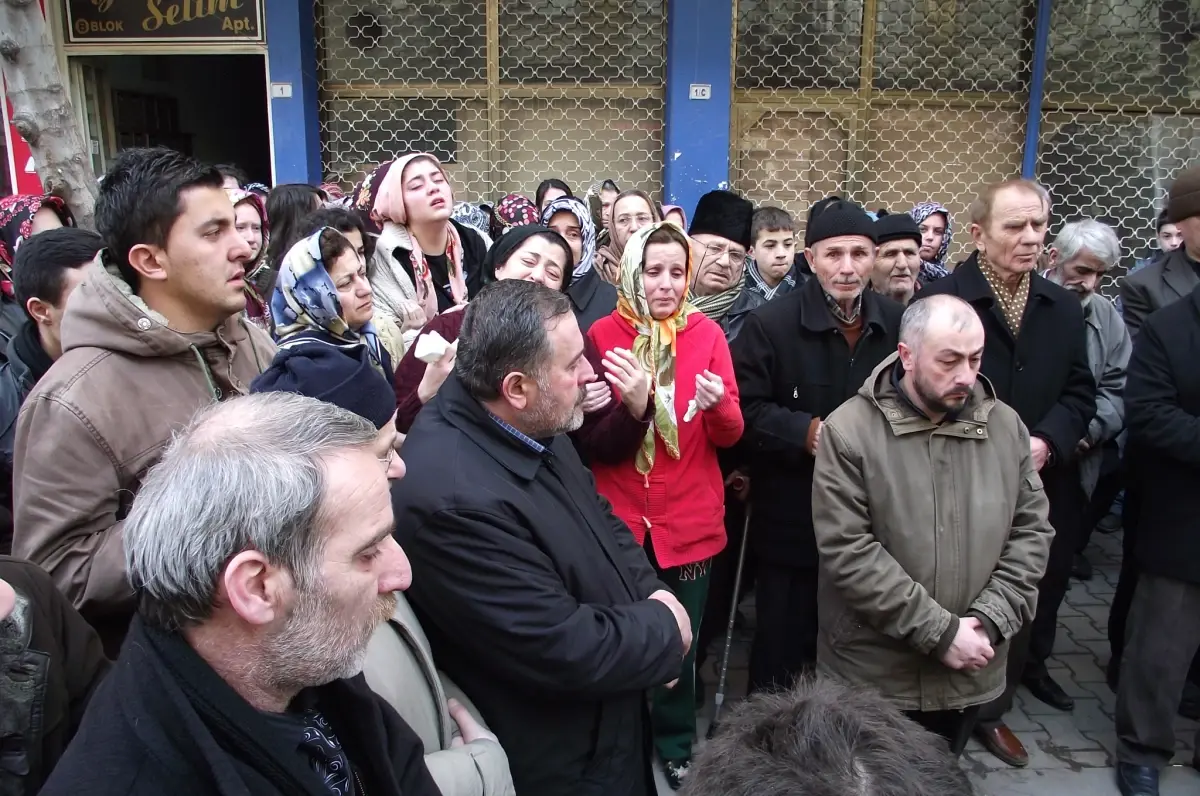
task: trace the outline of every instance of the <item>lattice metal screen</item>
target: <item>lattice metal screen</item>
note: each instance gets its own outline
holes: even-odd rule
[[[906,210],[918,201],[935,200],[949,207],[956,220],[950,259],[957,262],[971,251],[965,211],[982,183],[1020,174],[1028,109],[1036,8],[1032,0],[738,0],[732,157],[733,183],[755,201],[776,203],[802,216],[815,199],[840,191],[871,207]],[[1055,195],[1054,231],[1065,221],[1087,214],[1118,226],[1129,266],[1154,238],[1154,218],[1172,174],[1200,154],[1200,50],[1194,40],[1200,31],[1200,0],[1054,0],[1038,176]]]
[[[327,178],[349,186],[379,162],[411,150],[435,151],[453,177],[457,200],[493,201],[509,191],[531,195],[544,177],[564,178],[581,196],[591,182],[611,176],[621,185],[661,193],[663,97],[665,57],[665,0],[499,0],[451,2],[432,0],[317,0],[316,15],[323,164]]]

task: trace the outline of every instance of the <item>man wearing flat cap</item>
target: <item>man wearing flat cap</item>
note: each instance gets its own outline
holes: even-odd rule
[[[860,388],[876,366],[896,350],[902,306],[886,297],[867,289],[876,255],[875,224],[859,205],[833,198],[812,214],[805,235],[805,255],[815,277],[801,288],[750,313],[731,349],[746,423],[741,447],[750,469],[750,542],[757,558],[757,629],[750,660],[750,689],[786,688],[795,676],[815,664],[817,632],[817,551],[812,521],[811,497],[815,456],[821,442],[822,420]]]

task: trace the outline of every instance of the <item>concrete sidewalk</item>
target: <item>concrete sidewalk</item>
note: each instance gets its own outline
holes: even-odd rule
[[[1106,631],[1109,608],[1118,578],[1121,550],[1121,536],[1095,534],[1086,555],[1096,570],[1091,582],[1074,581],[1060,611],[1055,653],[1049,664],[1056,681],[1077,701],[1073,713],[1063,713],[1038,701],[1023,688],[1019,690],[1014,708],[1006,720],[1030,753],[1030,765],[1024,769],[1012,769],[988,753],[973,739],[968,746],[961,762],[975,784],[978,796],[1119,796],[1112,765],[1116,740],[1113,714],[1115,698],[1104,680],[1109,654]],[[1200,773],[1190,767],[1197,724],[1181,718],[1177,719],[1177,764],[1163,773],[1162,792],[1166,796],[1195,796],[1200,793]],[[746,694],[749,634],[741,631],[736,636],[731,659],[727,703]],[[701,738],[708,726],[721,650],[716,649],[701,674],[707,685],[709,701],[701,713]],[[672,793],[660,776],[659,794]]]

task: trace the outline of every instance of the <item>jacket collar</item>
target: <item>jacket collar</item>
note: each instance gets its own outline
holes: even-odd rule
[[[813,332],[828,332],[838,328],[838,324],[825,301],[824,292],[818,279],[814,277],[806,281],[799,289],[800,298],[799,303],[801,327]],[[877,332],[884,333],[886,329],[881,313],[880,302],[885,300],[868,287],[864,286],[860,311],[863,322],[864,335],[869,327],[874,327]]]
[[[987,420],[996,403],[995,389],[989,381],[981,372],[966,403],[953,420],[934,423],[898,393],[891,374],[899,361],[899,354],[894,352],[877,366],[859,391],[860,395],[865,398],[882,413],[896,437],[912,433],[925,432],[979,440],[988,439]]]
[[[1182,297],[1190,294],[1196,286],[1198,282],[1196,271],[1186,254],[1185,247],[1181,246],[1167,256],[1163,264],[1163,281]]]
[[[555,454],[563,441],[562,435],[550,441],[546,454],[538,453],[496,423],[484,407],[470,395],[456,373],[451,373],[438,392],[436,400],[439,410],[446,421],[467,436],[500,464],[521,479],[529,481],[534,479],[545,460],[545,456]]]
[[[952,275],[958,282],[960,289],[960,297],[967,302],[990,307],[996,305],[996,300],[990,285],[980,269],[977,250],[966,260],[957,266]],[[1030,273],[1029,301],[1045,301],[1053,303],[1061,297],[1054,289],[1049,281],[1035,271]]]

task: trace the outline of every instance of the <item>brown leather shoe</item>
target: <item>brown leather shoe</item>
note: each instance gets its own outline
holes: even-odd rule
[[[985,748],[999,759],[1011,766],[1020,768],[1029,765],[1029,756],[1022,744],[1012,731],[1003,723],[987,727],[976,727],[976,734]]]

